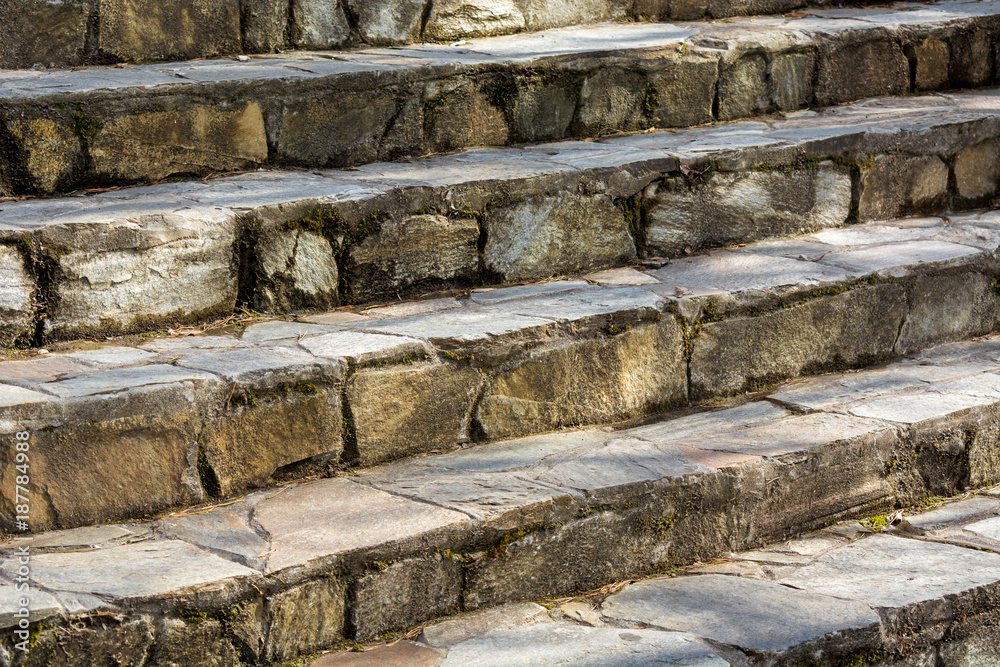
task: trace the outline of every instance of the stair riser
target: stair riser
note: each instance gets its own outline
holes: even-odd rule
[[[33,450],[34,480],[45,491],[33,507],[36,529],[77,526],[137,516],[219,495],[227,496],[267,483],[273,473],[284,479],[342,466],[368,466],[410,455],[449,449],[469,440],[495,440],[545,432],[564,426],[615,422],[686,404],[760,388],[776,381],[829,370],[864,367],[936,344],[984,334],[997,328],[1000,299],[995,286],[1000,267],[992,254],[972,254],[967,259],[921,264],[891,278],[873,277],[816,291],[809,283],[787,291],[780,303],[769,296],[747,304],[707,298],[698,316],[686,317],[675,312],[691,306],[670,303],[658,312],[656,295],[631,288],[632,305],[562,323],[541,321],[486,339],[430,338],[434,348],[406,337],[358,365],[293,350],[273,361],[273,352],[234,349],[232,368],[213,357],[220,352],[150,347],[161,355],[135,350],[140,365],[123,378],[51,383],[63,374],[79,374],[83,367],[67,358],[54,357],[7,370],[6,383],[64,396],[11,395],[0,416],[37,434]],[[13,509],[15,464],[11,458],[0,475],[7,509]],[[335,342],[326,353],[318,338],[302,338],[301,345],[320,354],[341,355]],[[542,301],[528,309],[555,314],[566,306]],[[501,323],[517,311],[500,308],[488,315]],[[263,364],[267,371],[253,370],[242,376],[239,363]],[[295,336],[296,325],[288,322],[286,336]]]
[[[0,257],[4,289],[2,344],[9,344],[133,333],[225,316],[241,303],[263,312],[327,309],[345,303],[385,299],[439,288],[528,280],[627,263],[637,256],[681,256],[696,250],[839,226],[846,222],[966,209],[990,202],[1000,191],[1000,119],[977,111],[978,120],[959,120],[920,131],[898,127],[882,133],[803,132],[787,141],[791,128],[775,131],[776,147],[765,133],[757,147],[726,148],[726,138],[713,132],[641,137],[609,144],[556,144],[512,155],[488,152],[432,159],[425,169],[376,164],[357,174],[250,176],[195,185],[167,185],[81,200],[22,202],[5,208]],[[711,149],[702,154],[685,148],[689,141],[703,137]]]
[[[998,404],[991,404],[904,428],[873,424],[866,433],[745,462],[717,460],[720,470],[671,478],[603,486],[584,497],[553,494],[553,499],[506,510],[497,504],[492,518],[315,561],[291,571],[194,589],[181,596],[133,602],[123,624],[88,624],[58,646],[70,655],[100,655],[107,645],[119,651],[134,638],[142,655],[148,648],[156,655],[194,644],[205,656],[236,656],[269,664],[329,646],[346,637],[369,639],[447,614],[513,600],[564,594],[781,540],[841,519],[869,515],[931,495],[961,492],[972,478],[990,484],[1000,479],[997,457]],[[61,621],[49,619],[39,629],[38,655],[54,650]],[[245,638],[266,637],[262,645]]]
[[[337,49],[360,43],[391,45],[427,41],[449,41],[582,24],[635,19],[678,20],[781,13],[811,4],[801,0],[696,0],[682,4],[653,0],[599,0],[587,3],[514,1],[459,4],[395,1],[384,3],[356,0],[343,4],[319,0],[217,0],[211,3],[183,0],[126,3],[114,0],[77,0],[56,5],[37,0],[26,0],[4,10],[0,69],[30,68],[37,64],[59,67],[96,63],[176,60],[242,53],[268,53],[287,48],[310,49]]]
[[[747,23],[748,37],[725,31],[717,41],[710,28],[685,26],[701,33],[687,39],[682,31],[660,36],[660,46],[628,51],[539,56],[528,49],[519,58],[412,51],[408,65],[389,53],[356,53],[347,62],[322,60],[288,63],[278,60],[249,65],[228,62],[210,73],[174,68],[182,78],[205,81],[189,85],[152,68],[138,68],[109,76],[109,89],[44,95],[44,80],[26,94],[0,97],[1,194],[47,193],[97,185],[158,180],[175,174],[198,175],[254,168],[264,164],[310,167],[340,167],[469,147],[595,136],[611,132],[689,126],[817,105],[826,106],[868,97],[986,85],[995,80],[992,52],[1000,28],[994,15],[889,30],[870,27],[821,33],[795,32],[795,22],[762,31]],[[257,67],[264,76],[258,80],[243,78]]]

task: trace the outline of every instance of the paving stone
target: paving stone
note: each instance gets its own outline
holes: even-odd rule
[[[365,331],[382,332],[427,339],[435,346],[446,350],[457,349],[488,341],[492,342],[505,335],[513,337],[538,332],[552,326],[553,320],[539,317],[528,317],[504,313],[498,313],[482,310],[464,309],[463,311],[448,313],[446,317],[431,315],[406,318],[386,319],[364,326]]]
[[[301,339],[307,335],[334,332],[340,331],[343,327],[338,325],[319,324],[307,322],[291,322],[278,320],[253,324],[247,328],[241,337],[243,341],[254,343],[262,341],[288,339]]]
[[[465,515],[430,505],[411,501],[341,479],[331,479],[296,487],[261,502],[255,507],[254,521],[271,536],[272,552],[267,561],[268,572],[277,572],[289,567],[304,565],[310,561],[344,552],[409,538],[469,520]]]
[[[14,582],[0,581],[0,623],[6,628],[16,625],[20,617],[14,615],[23,607],[20,600],[24,597],[24,591],[18,591]],[[63,607],[53,595],[45,591],[38,589],[30,591],[29,604],[29,621],[34,622],[63,613]],[[15,558],[14,563],[15,571],[17,563]]]
[[[176,540],[159,540],[96,550],[32,555],[31,563],[31,580],[49,590],[89,593],[96,590],[111,598],[128,599],[170,595],[199,586],[225,586],[233,579],[252,575],[255,571]],[[9,576],[14,565],[6,563],[0,567]]]
[[[910,524],[919,528],[938,528],[950,525],[966,523],[971,518],[987,514],[997,514],[1000,509],[1000,502],[992,498],[974,497],[969,499],[956,502],[947,503],[940,507],[924,512],[910,514],[906,517]]]
[[[427,647],[405,640],[386,645],[382,645],[360,652],[346,652],[326,655],[311,663],[309,667],[437,667],[443,658],[443,653]]]
[[[905,266],[923,263],[940,263],[945,264],[959,258],[967,258],[979,254],[975,248],[933,240],[917,241],[855,247],[832,251],[821,260],[823,263],[842,266],[850,270],[867,273],[871,272],[891,276],[902,276],[906,271]]]
[[[453,646],[476,637],[499,631],[503,631],[529,625],[551,621],[546,608],[531,602],[507,604],[477,612],[452,620],[443,621],[426,626],[422,631],[419,640],[432,647],[442,647]]]
[[[302,338],[299,342],[300,346],[319,357],[338,359],[343,358],[349,360],[355,364],[362,365],[374,362],[386,362],[401,361],[408,357],[415,358],[425,357],[429,353],[426,344],[413,338],[373,333],[365,333],[350,331],[336,331],[331,333],[320,333]],[[293,328],[287,327],[289,331]]]
[[[260,393],[283,388],[293,388],[308,383],[331,384],[338,382],[343,376],[344,364],[326,361],[303,351],[282,347],[265,348],[243,348],[216,350],[195,350],[173,361],[176,366],[204,371],[219,377],[242,392],[251,391]]]
[[[356,444],[358,462],[362,465],[370,465],[418,453],[451,449],[466,438],[469,415],[483,382],[482,374],[470,367],[436,363],[427,363],[358,371],[348,379],[345,394]]]
[[[953,546],[883,535],[874,535],[822,555],[811,564],[781,578],[781,583],[811,592],[864,602],[877,607],[899,607],[954,594],[976,587],[991,584],[1000,578],[1000,556]]]
[[[229,560],[234,560],[253,569],[261,569],[269,548],[268,542],[257,534],[250,525],[247,508],[239,504],[233,509],[219,509],[209,512],[167,517],[159,522],[158,527],[165,537],[181,540],[223,555]]]
[[[762,171],[733,174],[713,172],[692,188],[684,178],[667,178],[657,189],[647,188],[648,203],[646,238],[650,251],[667,256],[682,255],[686,248],[716,247],[774,236],[799,233],[840,225],[847,219],[851,203],[850,179],[845,169],[824,164],[817,168],[788,171]]]
[[[405,302],[367,309],[365,315],[374,319],[386,319],[416,315],[462,307],[462,303],[453,298],[433,298],[424,300]]]
[[[647,273],[630,268],[619,268],[601,271],[583,276],[586,280],[603,285],[635,285],[656,284],[659,282]]]
[[[827,643],[848,654],[853,631],[866,631],[877,634],[880,623],[879,615],[866,604],[795,590],[775,583],[718,575],[655,580],[635,584],[607,599],[601,606],[601,612],[606,617],[687,632],[751,654],[781,655],[787,650],[805,643],[825,639]]]
[[[650,630],[607,628],[593,628],[575,625],[542,623],[488,634],[450,647],[442,667],[467,664],[509,666],[567,663],[583,665],[647,665],[654,661],[667,665],[682,665],[694,667],[725,667],[728,663],[691,635]]]

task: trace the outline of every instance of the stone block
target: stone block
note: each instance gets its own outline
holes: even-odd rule
[[[769,76],[771,100],[775,108],[781,111],[793,111],[807,106],[811,103],[813,95],[813,81],[816,64],[816,56],[811,52],[788,52],[772,56],[769,65]]]
[[[509,34],[523,30],[525,21],[524,17],[513,0],[439,0],[433,4],[422,35],[425,40],[447,41],[497,35]]]
[[[72,183],[82,165],[82,150],[79,136],[69,127],[47,118],[14,119],[7,124],[7,133],[19,157],[20,164],[15,177],[15,186],[20,190],[51,193]]]
[[[289,40],[297,48],[322,50],[343,47],[350,39],[351,35],[350,26],[341,3],[337,0],[290,0],[291,19],[289,25]]]
[[[11,246],[0,246],[0,345],[11,348],[17,340],[23,341],[28,337],[33,335],[35,308],[33,304],[36,287],[34,279],[28,271],[22,254]]]
[[[697,52],[670,60],[667,65],[650,76],[650,87],[656,99],[647,97],[651,111],[650,122],[653,126],[663,128],[694,126],[713,121],[713,105],[719,68],[717,56]]]
[[[783,14],[806,5],[805,0],[708,0],[708,15],[714,19],[738,16],[770,15]]]
[[[862,287],[842,294],[817,298],[800,305],[753,317],[732,318],[703,324],[693,344],[690,372],[691,394],[694,399],[730,395],[788,378],[836,368],[853,368],[888,360],[894,353],[895,339],[906,312],[906,296],[904,288],[896,284],[884,284],[873,287]]]
[[[533,142],[566,138],[576,110],[578,95],[577,87],[557,77],[549,78],[540,75],[521,77],[514,83],[491,81],[485,87],[485,91],[501,108],[506,109],[510,120],[510,135],[516,141]],[[513,99],[509,99],[505,92],[507,86],[513,89]]]
[[[487,239],[484,251],[484,261],[487,269],[495,272],[505,281],[520,281],[622,264],[635,257],[635,247],[623,214],[613,203],[610,197],[603,195],[589,196],[561,193],[551,197],[537,197],[490,211],[485,216]]]
[[[146,659],[154,640],[152,625],[147,617],[140,616],[123,622],[102,622],[97,619],[83,620],[71,633],[58,627],[41,630],[35,639],[35,643],[21,664],[25,667],[75,667],[81,665],[116,664],[125,667],[140,667],[147,664]]]
[[[852,190],[848,169],[825,162],[816,168],[741,172],[735,173],[711,172],[692,187],[683,177],[669,177],[659,186],[646,189],[646,242],[650,253],[668,256],[683,254],[687,248],[717,247],[775,236],[794,234],[842,225],[850,214]]]
[[[138,112],[110,118],[106,121],[87,119],[93,126],[89,149],[95,173],[98,177],[117,179],[157,181],[174,174],[205,174],[218,171],[234,171],[265,163],[269,157],[262,110],[256,102],[248,102],[240,108],[225,108],[203,105],[157,111]]]
[[[814,91],[816,104],[824,107],[869,97],[905,94],[909,89],[909,63],[900,44],[886,34],[867,33],[854,38],[832,38],[820,45],[818,56],[816,82]]]
[[[616,335],[572,341],[532,350],[523,361],[497,375],[490,383],[477,408],[476,419],[486,438],[495,439],[548,431],[577,424],[613,422],[662,410],[684,402],[687,394],[683,336],[680,326],[670,318],[660,323],[630,328]]]
[[[356,439],[358,464],[371,465],[413,454],[453,448],[465,437],[469,413],[483,379],[479,372],[467,366],[433,363],[415,363],[380,369],[359,370],[348,379],[346,396]]]
[[[730,120],[758,115],[769,110],[771,101],[767,77],[767,63],[763,55],[754,54],[745,56],[721,69],[718,84],[718,120]]]
[[[28,69],[38,64],[48,67],[64,67],[81,63],[86,57],[85,51],[88,20],[91,2],[87,0],[69,0],[61,2],[52,2],[44,0],[5,0],[0,6],[3,20],[0,24],[0,69]]]
[[[423,127],[424,142],[430,152],[440,152],[475,146],[502,146],[507,144],[508,138],[507,122],[503,111],[489,102],[488,97],[476,89],[474,82],[464,79],[449,79],[429,83],[425,91]]]
[[[260,233],[255,242],[256,274],[250,278],[255,282],[254,307],[263,312],[286,313],[302,309],[329,310],[339,306],[339,272],[330,242],[320,233],[305,229],[288,229],[276,227]]]
[[[573,135],[590,137],[599,136],[611,130],[632,130],[641,128],[647,97],[647,84],[646,77],[638,72],[626,69],[603,67],[584,79],[580,92],[579,103],[572,129]]]
[[[284,48],[286,44],[289,13],[289,0],[240,0],[242,46],[248,53],[271,53]]]
[[[947,201],[948,187],[948,167],[938,156],[912,156],[880,155],[861,166],[859,190],[858,216],[862,221],[875,220],[887,220],[923,212],[936,212],[942,210]]]
[[[459,609],[462,581],[462,564],[460,560],[437,555],[428,559],[412,558],[392,563],[364,576],[354,584],[351,594],[351,623],[359,640],[374,638],[390,631],[406,629],[433,618],[456,613]]]
[[[422,286],[431,288],[457,280],[470,281],[478,268],[478,245],[479,230],[477,222],[470,218],[451,219],[438,215],[422,214],[383,222],[379,233],[370,235],[350,250],[348,269],[352,295],[356,300],[363,301],[395,296]]]
[[[164,619],[160,624],[156,645],[149,663],[150,667],[240,667],[241,663],[239,654],[225,635],[223,625],[217,620],[207,619],[190,623],[174,619]]]
[[[912,57],[916,62],[914,86],[916,91],[931,91],[945,89],[949,83],[949,73],[950,51],[947,43],[934,37],[929,37],[911,47]]]
[[[991,140],[962,149],[956,156],[953,168],[955,180],[956,197],[955,206],[965,208],[988,205],[1000,190],[1000,140]]]
[[[1000,314],[1000,297],[997,293],[992,276],[970,272],[950,275],[922,275],[909,280],[909,310],[897,343],[897,351],[902,354],[922,350],[939,344],[987,334],[995,328]]]
[[[525,20],[525,27],[531,32],[551,28],[620,20],[626,17],[631,6],[631,0],[516,0]]]
[[[956,31],[950,40],[949,79],[950,86],[954,88],[977,88],[991,81],[993,77],[992,39],[989,30],[980,28],[964,31]]]
[[[154,3],[143,0],[98,0],[99,31],[98,47],[101,53],[128,62],[181,60],[240,52],[240,15],[239,0],[221,0],[209,3],[198,0],[160,0]]]
[[[265,654],[267,659],[276,661],[287,660],[331,645],[344,638],[345,626],[345,596],[335,579],[320,579],[290,589],[270,597],[265,608],[268,629],[265,641]]]
[[[428,5],[428,0],[345,0],[349,12],[354,18],[357,30],[362,40],[372,45],[381,46],[419,42],[422,19]]]

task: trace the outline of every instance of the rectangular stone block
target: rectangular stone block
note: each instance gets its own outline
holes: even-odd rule
[[[289,0],[240,0],[241,35],[243,48],[249,53],[269,53],[282,48],[286,45],[289,13]]]
[[[946,42],[934,37],[929,37],[914,45],[910,45],[908,54],[916,63],[914,78],[915,91],[930,91],[942,89],[948,86],[949,76],[950,50]]]
[[[353,428],[357,451],[346,453],[363,465],[371,465],[413,454],[456,447],[466,436],[470,411],[483,380],[479,372],[468,366],[434,363],[416,363],[389,367],[359,370],[349,377],[346,390],[347,408]]]
[[[240,19],[239,0],[218,0],[211,2],[195,0],[98,0],[99,30],[99,52],[126,62],[191,59],[240,51]]]
[[[690,365],[691,396],[696,400],[729,395],[761,387],[780,380],[835,368],[851,368],[887,360],[894,354],[894,343],[906,311],[906,295],[903,286],[889,283],[872,287],[864,286],[839,295],[817,297],[803,304],[754,317],[739,317],[704,323],[694,340]]]
[[[511,364],[492,378],[476,411],[476,423],[488,439],[513,437],[580,424],[613,422],[669,408],[684,402],[687,396],[683,333],[680,326],[671,318],[658,323],[626,327],[619,333],[547,346],[532,350],[522,359]]]
[[[49,118],[21,118],[8,121],[5,128],[0,122],[0,137],[11,146],[11,154],[5,158],[11,161],[9,168],[11,172],[7,177],[14,191],[50,193],[73,184],[77,172],[82,168],[84,159],[81,138],[74,127],[65,122],[61,123]],[[0,161],[0,178],[2,178],[5,166]]]
[[[0,246],[0,345],[11,348],[17,340],[23,341],[34,334],[35,307],[34,302],[36,286],[35,281],[28,271],[25,260],[21,253],[11,246]]]
[[[650,75],[650,84],[654,97],[647,96],[643,103],[649,105],[651,126],[662,128],[688,127],[713,121],[714,90],[718,77],[719,67],[717,55],[696,49],[689,54],[680,56],[668,62],[667,66]]]
[[[691,186],[684,177],[668,177],[659,185],[650,186],[645,192],[647,252],[655,255],[676,256],[695,249],[747,242],[767,237],[806,232],[842,225],[850,214],[852,192],[850,175],[846,168],[825,162],[815,168],[762,170],[732,173],[710,172]]]
[[[280,661],[292,659],[299,655],[327,647],[345,637],[345,594],[335,579],[330,578],[309,582],[272,596],[267,601],[265,608],[265,618],[268,625],[265,637],[265,655],[268,660]]]
[[[948,190],[948,167],[938,156],[912,156],[880,155],[870,159],[860,166],[858,216],[860,220],[887,220],[923,212],[938,212],[946,205]]]
[[[917,276],[909,281],[909,310],[897,344],[897,351],[903,354],[922,350],[938,344],[986,334],[995,329],[1000,313],[1000,297],[997,293],[994,276],[976,272],[954,274]]]
[[[65,0],[59,3],[43,0],[8,0],[0,6],[2,17],[0,21],[0,69],[28,69],[37,64],[49,67],[62,67],[80,63],[86,57],[85,48],[87,33],[87,24],[91,3],[87,0]]]
[[[989,206],[1000,190],[1000,140],[990,140],[963,149],[956,155],[953,167],[955,183],[955,206],[963,208],[972,208],[980,206]]]
[[[296,48],[321,50],[338,48],[346,44],[351,36],[351,30],[341,2],[337,0],[290,0],[291,10],[289,26],[289,39]]]
[[[869,97],[905,94],[909,89],[909,63],[900,44],[886,31],[866,31],[851,35],[845,31],[822,42],[819,48],[815,89],[815,102],[822,106],[832,105]]]
[[[771,103],[767,75],[767,63],[764,55],[755,54],[745,56],[734,62],[725,64],[721,70],[718,83],[718,120],[730,120],[757,115],[768,111]]]

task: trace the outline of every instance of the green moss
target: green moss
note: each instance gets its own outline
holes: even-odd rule
[[[488,551],[488,556],[492,558],[498,558],[506,556],[506,549],[512,544],[535,531],[535,528],[524,528],[512,532],[505,535],[493,548]]]
[[[185,621],[198,623],[206,621],[208,617],[206,612],[202,610],[192,609],[187,609],[181,614]]]
[[[78,112],[73,115],[73,130],[78,136],[88,142],[103,126],[103,123],[93,118],[87,116],[82,113]]]
[[[635,521],[637,529],[641,532],[654,532],[662,534],[668,532],[676,522],[677,516],[656,519],[645,517],[636,517]]]
[[[32,244],[30,240],[26,238],[21,238],[17,243],[17,248],[26,256],[31,254],[32,250]]]
[[[656,87],[652,84],[648,82],[643,103],[643,111],[646,116],[652,116],[653,114],[659,106],[658,96]]]
[[[315,385],[310,383],[304,383],[295,386],[294,390],[299,393],[306,394],[317,394],[320,392]]]
[[[617,325],[613,324],[609,324],[605,331],[608,336],[615,336],[624,333],[628,331],[632,328],[632,324]]]
[[[861,525],[862,525],[876,531],[880,532],[888,526],[888,515],[884,514],[882,515],[878,515],[860,520]]]

